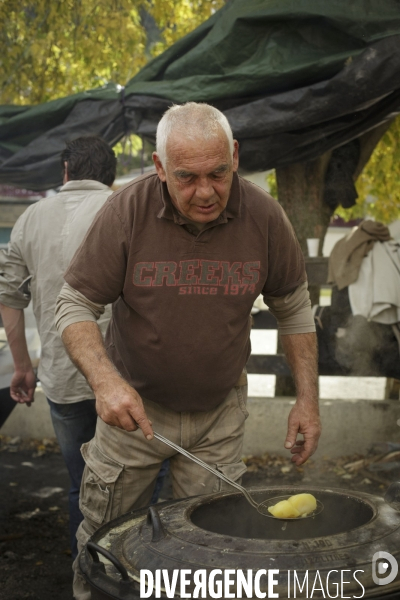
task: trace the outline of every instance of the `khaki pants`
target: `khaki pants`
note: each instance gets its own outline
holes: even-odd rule
[[[85,518],[77,531],[78,549],[82,549],[90,536],[103,524],[129,511],[147,506],[150,501],[158,472],[164,459],[169,457],[174,499],[216,492],[232,487],[158,440],[147,441],[141,431],[129,432],[105,424],[102,420],[98,419],[95,437],[88,443],[83,445],[81,450],[86,464],[81,485],[80,508]],[[154,430],[182,447],[234,480],[239,481],[246,469],[241,459],[245,420],[248,415],[246,407],[247,397],[247,385],[234,387],[221,405],[209,412],[184,412],[178,413],[144,399],[144,405],[148,418],[152,421]],[[79,555],[74,564],[74,599],[79,600],[90,600],[90,591],[78,567]]]

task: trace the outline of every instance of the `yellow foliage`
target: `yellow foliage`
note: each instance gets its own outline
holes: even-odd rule
[[[400,218],[400,171],[398,167],[400,163],[400,119],[398,116],[377,145],[370,159],[356,183],[357,191],[359,195],[356,206],[347,210],[341,209],[336,212],[344,218],[348,219],[367,216],[371,216],[376,220],[387,224]]]
[[[113,82],[123,85],[139,71],[153,55],[158,54],[209,17],[218,8],[224,4],[224,0],[67,0],[58,3],[52,0],[0,0],[0,76],[1,104],[35,104],[58,98]],[[152,16],[159,31],[159,41],[150,46],[143,20],[146,13]]]
[[[220,8],[224,5],[225,0],[182,0],[178,1],[174,0],[147,0],[147,6],[148,12],[152,15],[162,32],[162,41],[153,48],[153,55],[158,55],[175,42],[196,28]]]
[[[270,193],[275,199],[278,199],[278,192],[276,176],[275,170],[272,170],[267,174],[266,179],[267,182],[269,187]]]

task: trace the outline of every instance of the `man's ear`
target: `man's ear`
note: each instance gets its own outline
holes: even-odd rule
[[[158,154],[155,152],[153,152],[152,156],[155,167],[158,175],[161,181],[164,182],[166,181],[166,173]]]
[[[233,162],[233,170],[235,173],[238,169],[239,163],[239,144],[237,140],[234,140]]]
[[[63,180],[63,184],[65,184],[69,181],[68,170],[68,162],[66,161],[64,161],[64,171]]]

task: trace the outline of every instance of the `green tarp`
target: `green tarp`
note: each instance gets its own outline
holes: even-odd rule
[[[370,44],[389,36],[400,34],[400,6],[398,1],[332,0],[241,0],[229,4],[205,23],[145,67],[126,85],[126,95],[135,94],[156,95],[179,103],[194,100],[207,102],[225,99],[229,100],[259,95],[274,94],[298,88],[330,78],[339,72],[350,57],[355,58]]]
[[[35,189],[46,189],[60,184],[59,156],[66,140],[89,133],[100,134],[112,145],[127,132],[134,132],[154,142],[157,121],[172,102],[205,101],[214,104],[225,113],[241,146],[240,157],[242,167],[248,171],[262,170],[314,158],[327,150],[343,145],[400,112],[400,0],[250,0],[233,0],[206,22],[147,65],[121,91],[115,86],[80,94],[35,107],[0,107],[0,182]]]

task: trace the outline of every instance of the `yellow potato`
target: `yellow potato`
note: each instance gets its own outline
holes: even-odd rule
[[[283,519],[294,518],[301,516],[299,512],[288,500],[284,500],[279,502],[273,506],[268,508],[268,510],[274,517]]]
[[[287,519],[307,516],[317,508],[317,503],[314,496],[306,493],[293,495],[287,499],[289,500],[283,500],[268,508],[268,510],[275,518]]]
[[[292,496],[287,501],[298,511],[300,516],[305,516],[314,511],[317,507],[317,503],[315,497],[312,495],[307,493],[303,493]]]

